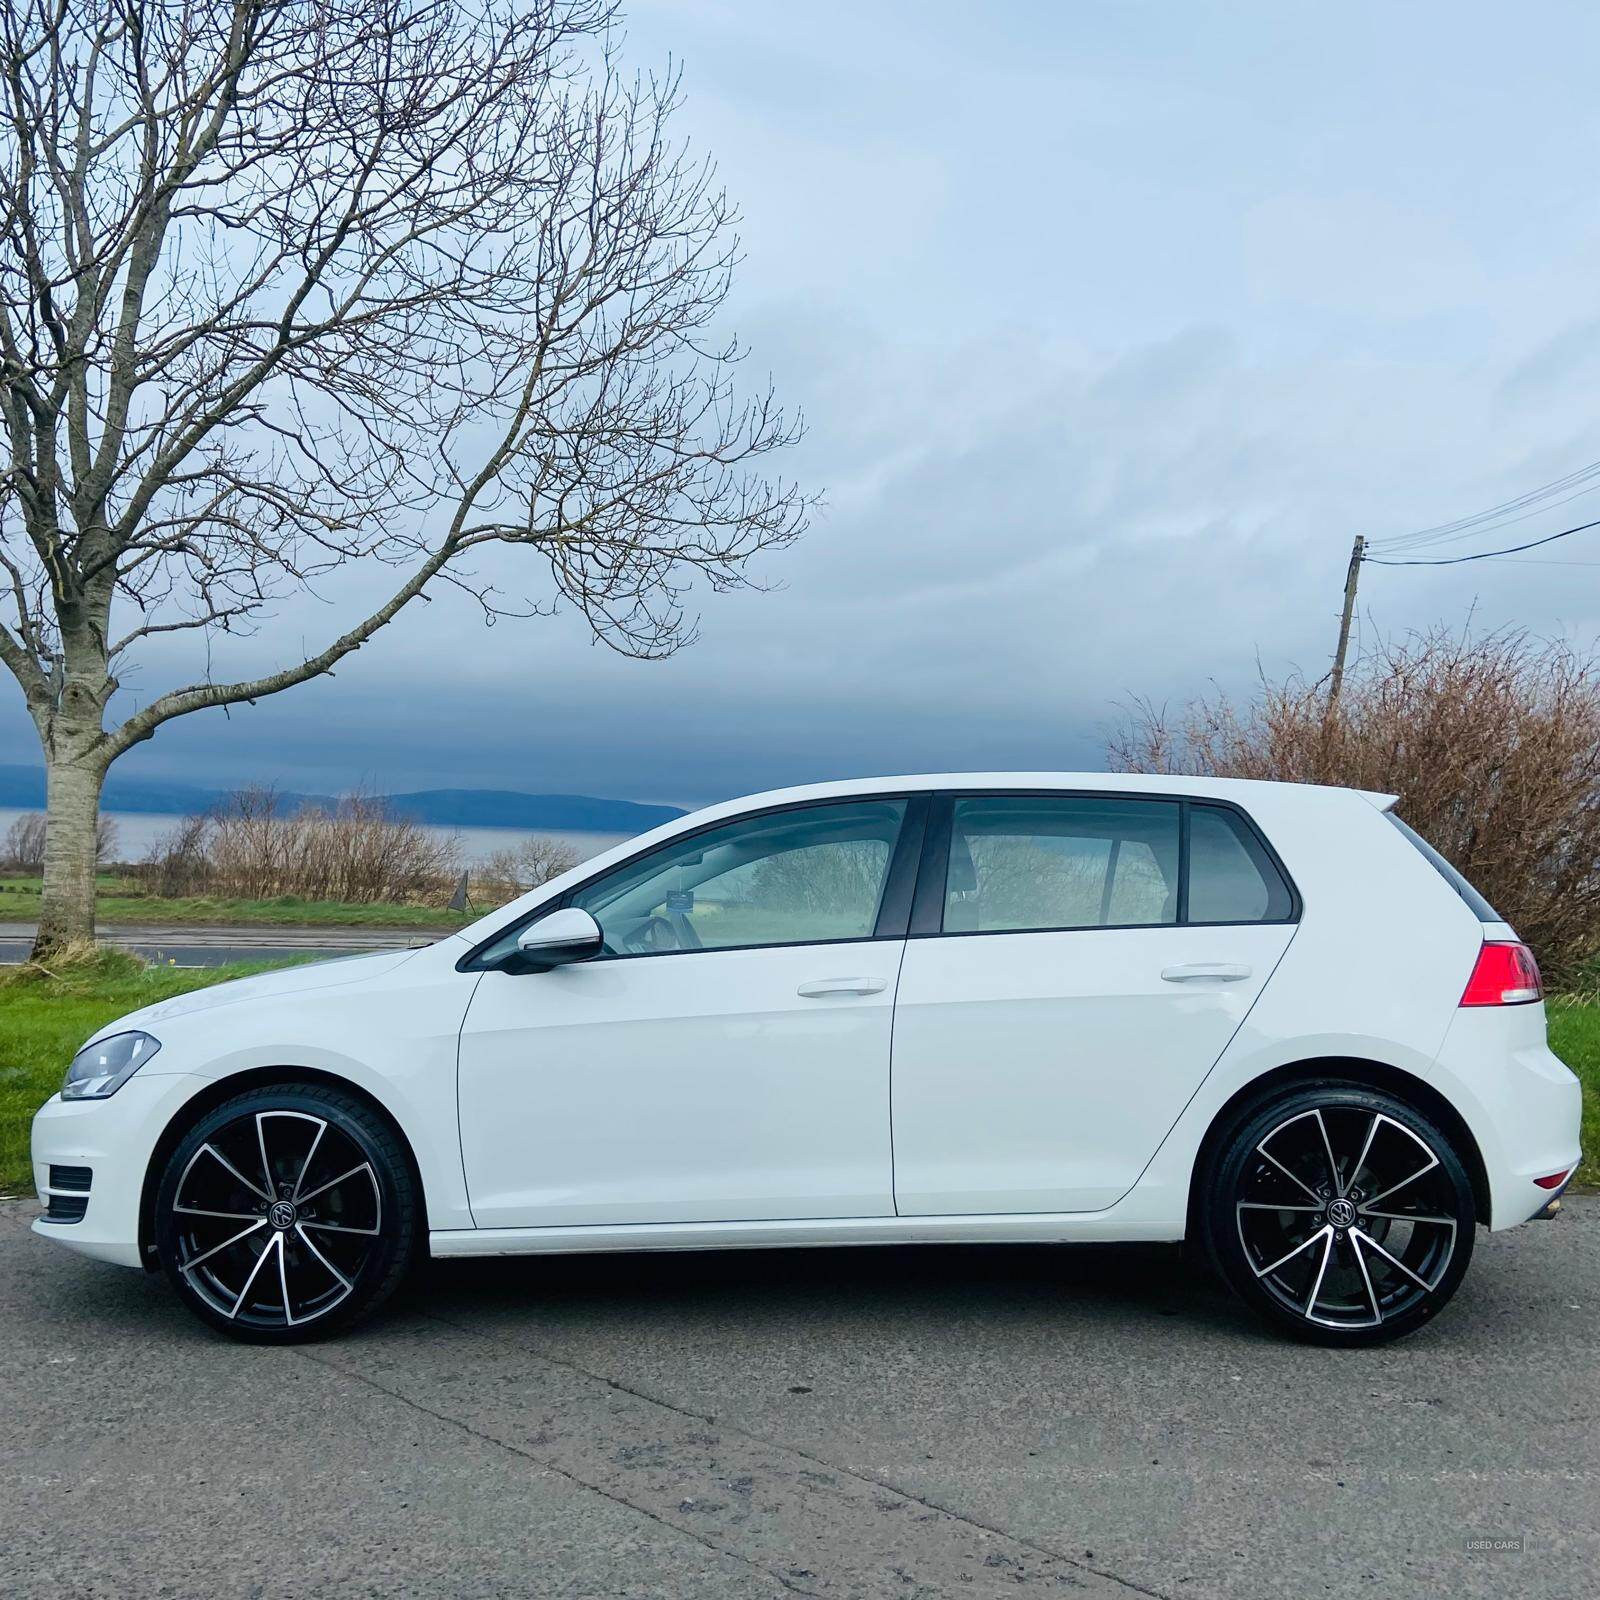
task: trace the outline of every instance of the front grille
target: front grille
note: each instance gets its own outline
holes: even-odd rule
[[[56,1165],[52,1164],[49,1169],[49,1187],[53,1190],[63,1190],[86,1193],[90,1190],[92,1181],[92,1169],[88,1167]]]
[[[85,1194],[68,1195],[64,1194],[51,1194],[46,1214],[47,1221],[62,1223],[74,1223],[82,1220],[86,1212],[89,1197]]]

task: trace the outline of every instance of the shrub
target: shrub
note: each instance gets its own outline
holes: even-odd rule
[[[459,846],[454,836],[437,833],[413,821],[391,816],[380,801],[361,793],[343,797],[332,811],[309,808],[289,812],[272,789],[254,788],[235,791],[208,815],[189,817],[151,848],[139,873],[150,892],[165,895],[201,894],[256,900],[290,897],[355,903],[443,902],[459,869]]]
[[[1175,713],[1138,701],[1108,746],[1113,771],[1185,773],[1341,784],[1398,795],[1398,812],[1458,867],[1534,948],[1554,977],[1568,976],[1600,947],[1600,663],[1591,655],[1514,630],[1479,637],[1438,628],[1378,645],[1351,664],[1338,705],[1330,715],[1325,687],[1297,673],[1278,683],[1263,681],[1251,698],[1238,703],[1221,694],[1192,701]]]
[[[137,868],[136,875],[148,893],[164,898],[177,898],[205,893],[210,884],[211,868],[207,853],[211,823],[207,815],[193,815],[182,818],[175,827],[156,839]]]

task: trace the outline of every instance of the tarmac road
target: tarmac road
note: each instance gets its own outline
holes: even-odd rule
[[[407,928],[304,926],[197,927],[154,924],[109,924],[96,929],[99,942],[130,951],[150,961],[188,966],[216,966],[242,961],[275,960],[297,955],[335,956],[428,943],[444,935],[438,932]],[[35,929],[32,923],[0,923],[0,965],[25,960],[32,945]]]
[[[1594,1461],[1600,1402],[1600,1200],[1576,1196],[1556,1222],[1483,1236],[1465,1287],[1440,1322],[1377,1352],[1328,1352],[1278,1340],[1164,1247],[831,1250],[432,1264],[378,1321],[344,1339],[295,1350],[231,1346],[187,1318],[161,1279],[82,1260],[28,1233],[32,1203],[0,1204],[0,1426],[5,1442],[0,1538],[7,1595],[420,1595],[982,1597],[1031,1593],[1245,1600],[1315,1597],[1590,1597],[1600,1590],[1600,1475]],[[1524,1540],[1521,1553],[1473,1553],[1471,1538]]]

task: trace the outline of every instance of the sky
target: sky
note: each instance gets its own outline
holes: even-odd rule
[[[1352,536],[1392,537],[1490,506],[1600,458],[1600,10],[1589,5],[1188,3],[996,0],[984,5],[882,0],[632,0],[625,57],[642,67],[681,62],[687,98],[677,128],[712,155],[742,212],[745,254],[727,319],[809,431],[783,465],[827,503],[804,540],[758,565],[764,590],[704,597],[698,643],[666,662],[629,662],[593,645],[572,615],[484,628],[473,606],[450,591],[409,612],[328,678],[258,704],[180,719],[123,760],[119,773],[219,784],[263,780],[299,789],[481,787],[593,793],[690,805],[790,782],[900,771],[1101,768],[1107,731],[1135,695],[1174,704],[1214,686],[1247,692],[1259,673],[1326,670]],[[1600,528],[1514,562],[1364,571],[1358,629],[1363,640],[1439,622],[1521,626],[1589,645],[1600,635]],[[230,662],[242,672],[283,662],[346,622],[335,595],[290,601]],[[15,686],[0,690],[0,761],[37,759]],[[1600,516],[1600,492],[1515,529],[1520,539]],[[127,681],[133,698],[171,683],[159,649]]]

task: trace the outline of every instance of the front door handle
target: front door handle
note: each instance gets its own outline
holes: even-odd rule
[[[1246,980],[1252,975],[1252,968],[1245,964],[1217,963],[1195,963],[1165,967],[1160,975],[1164,981],[1179,983],[1208,980],[1231,982]]]
[[[887,987],[887,980],[874,977],[846,977],[817,980],[801,983],[796,991],[800,997],[811,998],[835,996],[858,996],[879,993]]]

